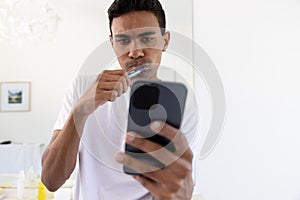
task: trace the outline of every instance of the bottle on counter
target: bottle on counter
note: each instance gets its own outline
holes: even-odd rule
[[[22,199],[24,198],[24,194],[25,180],[25,173],[22,169],[22,171],[20,171],[18,179],[17,190],[17,197],[18,199]]]
[[[37,182],[36,178],[37,178],[34,172],[33,167],[32,165],[31,165],[28,170],[26,174],[26,186],[28,189],[28,200],[36,200],[37,196],[36,198],[37,192],[36,190],[37,186]]]
[[[39,182],[38,187],[38,200],[47,200],[47,190],[43,183],[41,182]]]

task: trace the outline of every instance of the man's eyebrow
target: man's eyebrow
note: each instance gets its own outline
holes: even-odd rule
[[[138,37],[141,37],[155,34],[157,33],[154,31],[147,31],[149,32],[145,32],[138,35]]]
[[[124,34],[115,34],[114,37],[121,38],[129,38],[131,36]]]
[[[149,35],[153,35],[157,33],[154,31],[147,31],[149,32],[144,32],[139,34],[138,37],[148,36]],[[126,34],[121,34],[123,33],[119,34],[115,34],[114,37],[119,38],[130,38],[130,36]]]

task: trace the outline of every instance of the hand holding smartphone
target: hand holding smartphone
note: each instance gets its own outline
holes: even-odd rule
[[[151,141],[159,144],[173,153],[175,150],[174,146],[171,141],[167,138],[157,134],[150,129],[151,122],[157,120],[162,121],[178,129],[180,128],[184,110],[187,93],[186,87],[180,83],[141,79],[137,79],[132,83],[130,98],[127,131],[132,131],[137,133],[142,137]],[[125,148],[125,153],[135,158],[163,169],[164,164],[160,162],[145,152],[126,143]],[[139,175],[140,173],[124,165],[124,172],[128,174]]]

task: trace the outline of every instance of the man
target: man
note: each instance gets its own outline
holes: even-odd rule
[[[194,127],[196,123],[194,118],[187,110],[184,114],[184,119],[180,130],[158,121],[152,122],[151,127],[153,131],[166,137],[173,141],[176,148],[176,152],[171,152],[155,143],[140,137],[138,133],[126,132],[127,109],[129,89],[131,82],[127,72],[136,66],[147,66],[147,70],[136,76],[151,79],[158,79],[157,74],[163,52],[167,49],[170,38],[170,33],[165,31],[165,14],[158,0],[115,0],[108,11],[110,23],[110,40],[122,70],[105,70],[95,78],[87,77],[80,77],[74,82],[73,86],[67,94],[61,112],[54,128],[54,133],[42,159],[42,181],[50,191],[56,191],[70,176],[78,161],[78,169],[75,193],[75,199],[180,199],[191,199],[194,185],[192,178],[192,165],[193,155],[186,138],[195,135]],[[129,144],[149,153],[165,164],[165,168],[159,169],[147,163],[133,158],[121,152],[124,139]],[[131,176],[123,173],[120,167],[124,164],[141,173],[141,176]],[[159,154],[152,153],[160,149]]]

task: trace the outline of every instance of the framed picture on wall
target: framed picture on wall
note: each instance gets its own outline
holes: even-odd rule
[[[30,103],[31,87],[31,83],[29,82],[1,82],[0,85],[0,98],[1,96],[0,103],[0,111],[3,112],[13,112],[26,111],[30,111]]]

